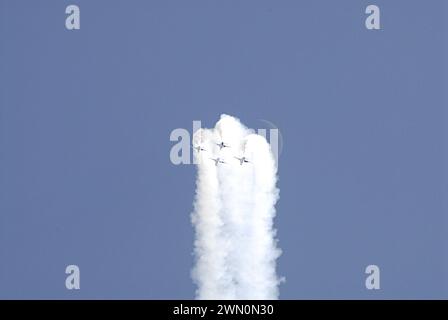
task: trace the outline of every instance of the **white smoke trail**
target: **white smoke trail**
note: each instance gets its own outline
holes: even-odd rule
[[[277,299],[279,295],[278,286],[281,280],[276,273],[276,260],[282,252],[277,247],[273,225],[275,214],[275,204],[278,199],[278,190],[276,186],[277,174],[275,161],[269,145],[264,137],[254,134],[237,119],[223,114],[214,129],[200,129],[194,134],[193,145],[206,150],[195,150],[195,161],[198,165],[196,195],[192,220],[196,233],[195,250],[196,264],[193,270],[193,278],[198,287],[197,299]],[[241,164],[235,157],[246,157],[250,162]],[[215,160],[219,158],[226,162],[215,165]],[[229,146],[220,148],[217,144],[224,143]]]

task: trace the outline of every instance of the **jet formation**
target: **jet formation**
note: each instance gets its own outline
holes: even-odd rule
[[[238,160],[239,164],[242,165],[246,163],[250,163],[250,161],[244,156],[239,157],[235,156],[233,157]],[[223,164],[227,163],[222,158],[218,157],[214,158],[211,158],[209,159],[215,162],[215,166],[218,166],[219,164]],[[230,148],[230,145],[227,144],[222,141],[219,143],[215,143],[219,148],[221,150],[224,148]],[[194,150],[199,153],[203,151],[208,151],[199,145],[195,146],[194,145]]]

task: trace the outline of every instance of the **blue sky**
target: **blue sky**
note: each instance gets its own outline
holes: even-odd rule
[[[193,265],[193,231],[190,221],[194,194],[195,170],[193,165],[175,166],[169,160],[171,130],[179,127],[191,130],[192,120],[201,120],[205,127],[212,127],[222,112],[234,115],[253,128],[262,126],[261,118],[277,124],[285,141],[279,169],[280,198],[276,223],[283,255],[279,258],[278,273],[287,278],[279,291],[282,299],[319,298],[447,298],[446,155],[446,33],[444,1],[373,1],[381,10],[381,31],[369,31],[364,27],[365,9],[372,1],[115,1],[22,1],[0,0],[0,298],[97,298],[186,299],[195,297],[190,272]],[[366,291],[364,268],[371,263],[381,267],[381,290]],[[76,263],[81,269],[81,290],[70,291],[65,288],[65,266]],[[81,8],[81,30],[65,30],[65,6],[75,3]]]

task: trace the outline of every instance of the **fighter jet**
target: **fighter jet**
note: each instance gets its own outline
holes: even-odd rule
[[[194,147],[195,150],[199,153],[201,151],[206,151],[206,149],[205,149],[198,145],[199,146]]]
[[[243,163],[247,163],[251,162],[247,160],[246,157],[242,156],[244,157],[238,158],[240,157],[234,157],[239,160],[241,166]]]
[[[216,145],[218,145],[220,149],[221,151],[221,149],[227,147],[231,147],[228,145],[226,145],[222,140],[221,143],[216,143]]]
[[[213,159],[215,158],[209,158],[215,162],[215,166],[218,166],[219,163],[225,163],[223,160],[218,157],[219,158]]]

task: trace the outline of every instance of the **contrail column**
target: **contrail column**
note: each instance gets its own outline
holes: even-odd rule
[[[209,154],[200,153],[196,153],[197,161],[196,199],[194,205],[194,211],[191,216],[196,235],[195,248],[196,263],[191,275],[198,287],[196,295],[198,299],[234,299],[234,294],[231,278],[226,265],[227,245],[222,233],[223,222],[221,216],[221,203],[219,191],[219,185],[216,167],[213,162],[208,159]],[[211,150],[211,143],[204,144],[207,150]],[[211,132],[206,131],[201,133],[206,135]]]

